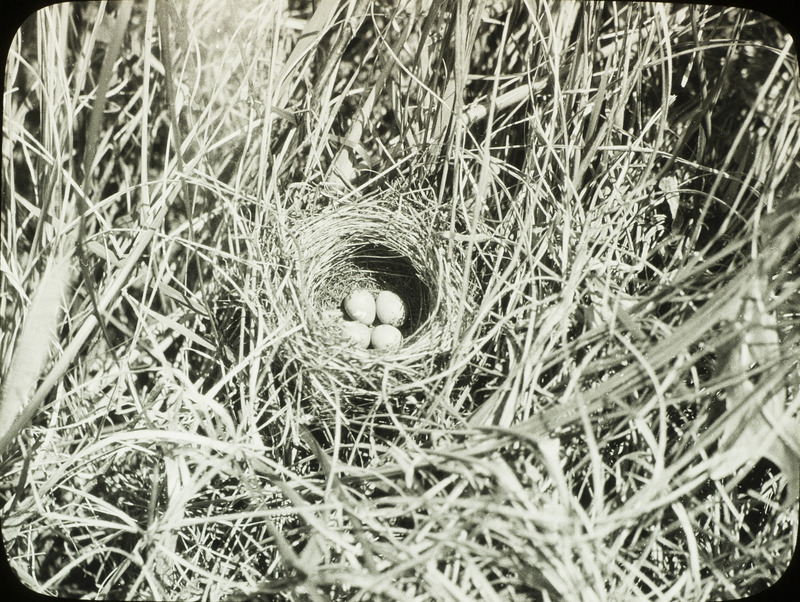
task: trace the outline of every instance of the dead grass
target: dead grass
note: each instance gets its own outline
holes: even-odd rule
[[[785,571],[797,540],[798,479],[799,145],[797,56],[783,27],[760,14],[729,8],[631,3],[343,2],[187,2],[165,4],[63,4],[37,14],[14,42],[7,63],[4,114],[0,367],[5,383],[19,362],[18,342],[44,269],[66,249],[76,274],[57,325],[53,352],[28,399],[10,401],[28,409],[0,440],[3,538],[11,567],[29,588],[56,595],[114,599],[507,600],[731,599],[764,590]],[[392,358],[361,355],[324,338],[318,322],[349,281],[383,285],[399,274],[419,291],[409,345]]]

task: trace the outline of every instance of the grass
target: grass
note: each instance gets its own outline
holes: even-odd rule
[[[67,3],[39,12],[21,28],[6,63],[3,127],[3,206],[0,299],[1,410],[0,477],[4,550],[19,580],[33,590],[61,596],[108,599],[295,600],[511,600],[734,599],[765,590],[785,572],[797,541],[800,270],[798,67],[792,40],[778,23],[757,13],[730,8],[639,3],[321,2],[186,2],[176,3]],[[408,290],[414,318],[400,352],[382,355],[342,347],[325,322],[344,290],[355,284]]]

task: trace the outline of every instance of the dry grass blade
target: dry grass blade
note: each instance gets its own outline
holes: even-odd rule
[[[61,255],[49,262],[26,310],[24,321],[16,337],[17,341],[8,370],[3,377],[0,392],[0,450],[5,450],[16,435],[27,424],[16,421],[25,409],[25,415],[29,416],[38,409],[29,399],[42,374],[57,341],[57,329],[71,277],[71,259],[69,255]]]
[[[274,108],[283,109],[288,102],[292,92],[292,87],[297,84],[300,79],[297,75],[304,69],[300,66],[310,53],[317,48],[323,35],[325,35],[339,9],[340,0],[323,0],[316,7],[312,16],[308,20],[298,41],[285,63],[277,80],[276,96],[273,102]]]
[[[87,222],[90,210],[86,197],[91,197],[89,184],[91,180],[101,138],[101,125],[106,104],[108,91],[113,70],[120,53],[123,39],[130,18],[132,7],[131,3],[122,3],[118,12],[111,33],[110,43],[103,57],[103,63],[99,74],[95,100],[90,115],[86,135],[86,141],[83,159],[83,195],[78,194],[79,226],[76,248],[80,266],[83,284],[88,290],[94,313],[105,338],[110,339],[99,307],[97,291],[91,278],[89,266],[90,262],[84,247],[87,234]]]

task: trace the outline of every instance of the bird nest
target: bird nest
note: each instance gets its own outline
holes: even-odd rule
[[[338,206],[331,205],[306,210],[291,218],[277,221],[268,253],[281,248],[283,269],[276,270],[265,286],[269,291],[267,302],[273,304],[273,317],[287,333],[280,354],[285,364],[294,364],[302,374],[303,381],[312,385],[314,397],[352,397],[380,393],[388,395],[415,390],[437,370],[438,361],[450,351],[459,330],[454,324],[465,298],[459,291],[463,266],[447,252],[447,238],[435,235],[436,219],[432,212],[433,203],[420,193],[381,192],[371,196],[347,201]],[[342,333],[343,300],[353,289],[366,289],[375,294],[382,290],[394,291],[404,300],[407,308],[407,319],[400,329],[403,336],[402,346],[396,350],[363,349],[353,345]]]

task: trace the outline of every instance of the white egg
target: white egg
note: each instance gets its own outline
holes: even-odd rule
[[[382,291],[377,295],[376,306],[376,313],[378,318],[382,323],[397,327],[401,326],[404,322],[406,318],[406,306],[402,299],[396,294],[390,291]]]
[[[371,339],[372,346],[377,350],[386,351],[395,351],[400,348],[402,341],[402,335],[396,327],[386,324],[382,324],[377,326],[372,330]]]
[[[372,324],[375,319],[376,313],[376,307],[375,300],[372,294],[365,289],[356,289],[347,296],[344,302],[344,309],[348,316],[357,321],[366,325]]]
[[[344,335],[346,340],[351,343],[360,348],[365,349],[369,346],[371,339],[371,335],[370,328],[366,325],[360,322],[342,320],[340,324],[342,332]]]

